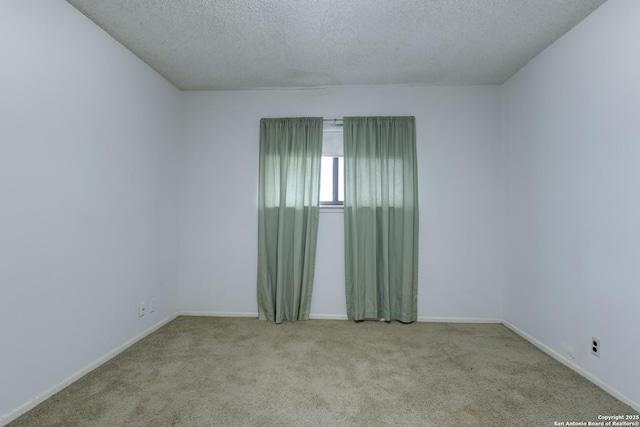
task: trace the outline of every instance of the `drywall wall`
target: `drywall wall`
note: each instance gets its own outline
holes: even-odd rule
[[[352,115],[416,115],[420,210],[419,286],[419,316],[423,318],[502,318],[502,193],[499,86],[476,87],[399,87],[201,92],[182,93],[183,140],[181,145],[180,190],[180,298],[182,311],[212,313],[256,313],[258,139],[260,117],[319,116],[330,118]],[[342,215],[334,213],[321,213],[320,221],[315,282],[311,313],[316,316],[345,316],[343,226]]]
[[[640,342],[637,337],[640,326],[640,200],[638,188],[640,180],[640,53],[636,41],[640,39],[640,2],[633,0],[610,0],[512,77],[503,87],[504,136],[506,173],[505,320],[565,357],[590,374],[636,402],[640,402]],[[591,336],[601,339],[600,358],[591,355]]]
[[[178,91],[65,1],[2,0],[0,10],[0,186],[0,415],[7,419],[18,410],[141,333],[177,312],[177,228],[178,224],[177,189]],[[138,301],[157,300],[156,312],[138,318]]]

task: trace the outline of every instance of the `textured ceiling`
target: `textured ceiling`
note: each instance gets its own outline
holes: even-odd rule
[[[148,64],[182,90],[339,86],[424,84],[429,85],[456,85],[501,84],[545,48],[582,20],[606,0],[67,0]]]

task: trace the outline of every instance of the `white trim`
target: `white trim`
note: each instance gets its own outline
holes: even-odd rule
[[[417,322],[444,323],[500,323],[504,322],[500,319],[494,318],[469,318],[447,317],[418,317]]]
[[[573,362],[567,359],[557,352],[543,343],[505,320],[502,320],[503,325],[518,335],[525,339],[545,353],[590,381],[617,399],[630,406],[636,411],[640,411],[640,404],[617,390],[611,386],[605,383],[597,377],[590,373]]]
[[[163,320],[117,347],[113,350],[102,356],[64,380],[58,384],[39,394],[21,406],[0,417],[0,425],[5,425],[32,409],[52,396],[87,374],[113,358],[134,344],[176,318],[179,314],[177,313]]]
[[[198,311],[182,311],[177,314],[183,316],[206,317],[239,317],[254,318],[258,318],[258,312],[220,312]]]
[[[348,318],[346,314],[310,314],[310,319],[315,320],[348,320]]]
[[[219,312],[197,311],[183,311],[178,314],[184,316],[212,317],[233,317],[258,318],[258,312]],[[348,320],[347,315],[333,314],[310,314],[310,319],[315,320]]]
[[[503,323],[502,319],[492,318],[470,318],[448,317],[418,317],[417,321],[420,322],[445,323]],[[181,311],[178,315],[187,316],[216,317],[237,317],[258,318],[258,312],[227,312],[193,311]],[[312,314],[309,315],[311,320],[349,320],[346,314]]]
[[[321,205],[319,208],[319,212],[322,213],[344,213],[344,206],[342,205],[330,206],[332,205]]]
[[[393,84],[371,85],[355,85],[333,86],[303,86],[281,87],[253,87],[249,88],[243,87],[219,88],[214,90],[218,92],[235,91],[324,91],[329,91],[339,89],[352,89],[385,88],[413,88],[430,87],[433,85],[416,83],[409,83],[407,84]],[[184,90],[180,89],[181,92],[189,92],[200,91],[190,89]],[[491,86],[489,85],[472,85],[475,86]]]

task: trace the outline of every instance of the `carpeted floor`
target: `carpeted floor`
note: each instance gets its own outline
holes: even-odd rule
[[[10,424],[11,427],[30,426],[446,426],[553,426],[555,421],[598,421],[598,415],[636,414],[632,409],[546,355],[500,324],[387,323],[315,320],[278,325],[253,319],[239,318],[179,317]]]

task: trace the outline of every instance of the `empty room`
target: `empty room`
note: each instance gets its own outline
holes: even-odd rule
[[[640,0],[0,0],[0,425],[20,426],[640,426]]]

